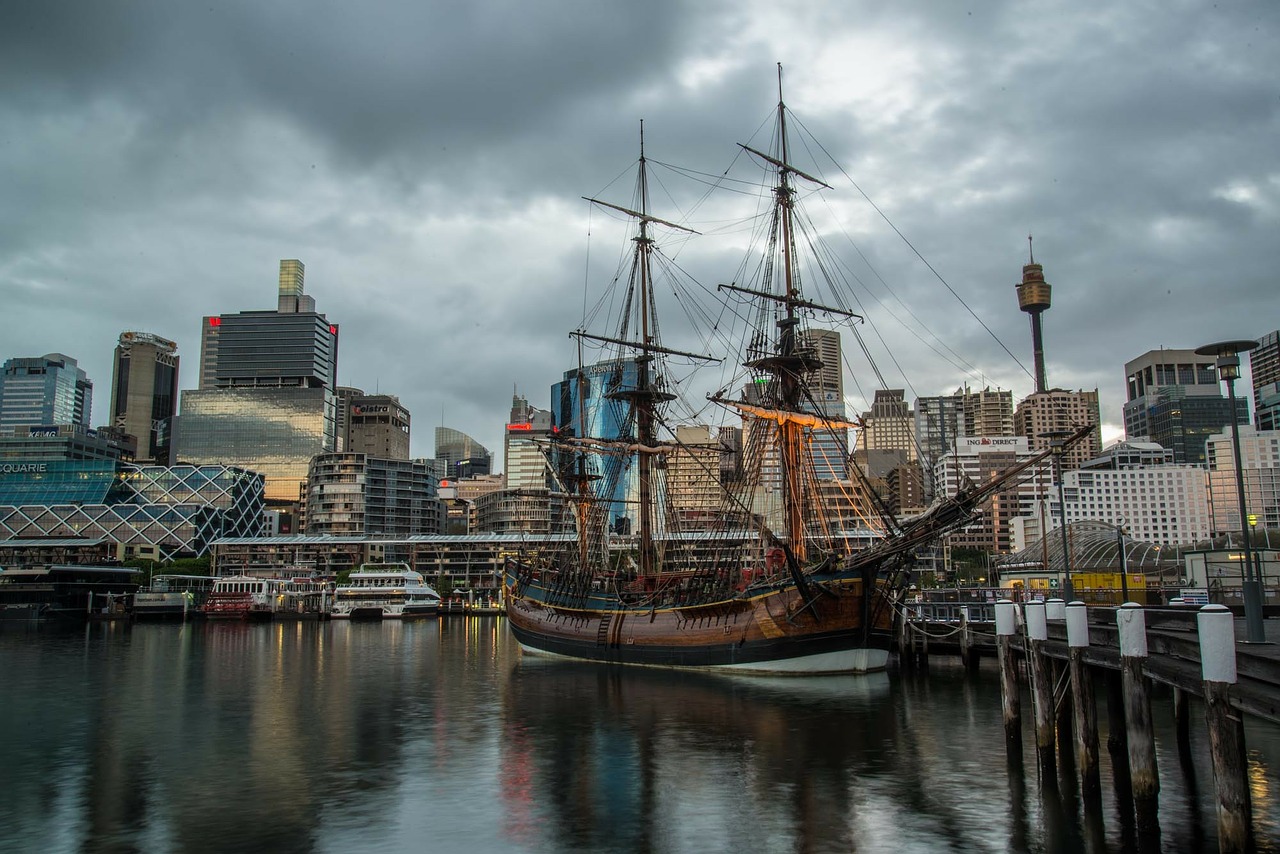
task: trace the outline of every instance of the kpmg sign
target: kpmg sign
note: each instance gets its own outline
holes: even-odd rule
[[[956,452],[961,453],[977,453],[1001,451],[1005,452],[1028,453],[1029,449],[1027,437],[1019,436],[1003,436],[999,437],[959,437],[956,441]]]

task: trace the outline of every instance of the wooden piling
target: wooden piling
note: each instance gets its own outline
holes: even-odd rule
[[[1077,764],[1081,778],[1081,790],[1087,796],[1100,792],[1100,783],[1096,710],[1093,687],[1087,667],[1084,662],[1084,652],[1089,643],[1087,607],[1080,601],[1073,601],[1066,606],[1069,653],[1069,664]]]
[[[977,668],[977,656],[973,646],[972,630],[969,622],[970,616],[969,606],[962,606],[960,610],[961,615],[959,633],[960,655],[963,670],[967,673],[974,672]]]
[[[1121,655],[1121,674],[1130,776],[1135,800],[1155,800],[1159,792],[1159,781],[1149,693],[1149,684],[1143,672],[1148,653],[1143,606],[1136,603],[1125,603],[1116,613]]]
[[[929,626],[922,612],[920,620],[916,628],[916,632],[918,640],[918,660],[919,664],[922,669],[927,669],[929,661]]]
[[[1243,852],[1253,850],[1251,800],[1248,785],[1244,734],[1242,716],[1230,705],[1230,692],[1237,679],[1235,652],[1234,619],[1229,609],[1221,605],[1206,605],[1200,609],[1198,616],[1203,684],[1210,749],[1217,801],[1219,844],[1220,852]]]
[[[1012,642],[1016,629],[1016,606],[1010,600],[1000,600],[995,605],[997,645],[1002,701],[1002,711],[1006,744],[1006,749],[1021,752],[1021,709],[1014,648]]]
[[[910,644],[910,625],[908,607],[905,602],[899,601],[899,607],[897,611],[897,644],[900,667],[909,668],[914,665],[913,654]]]
[[[1074,754],[1071,738],[1072,730],[1072,706],[1066,701],[1066,691],[1060,697],[1057,693],[1057,688],[1063,681],[1063,675],[1067,669],[1066,663],[1054,661],[1050,663],[1050,675],[1055,687],[1054,702],[1057,743],[1057,751],[1063,771],[1074,773]],[[1065,600],[1055,597],[1045,601],[1046,620],[1048,625],[1065,630]]]
[[[1181,754],[1190,754],[1190,728],[1189,697],[1183,689],[1175,687],[1173,691],[1173,712],[1177,745]]]
[[[1048,637],[1044,603],[1032,602],[1024,605],[1027,645],[1027,658],[1030,672],[1034,714],[1037,756],[1042,766],[1051,773],[1055,766],[1054,689],[1051,673],[1044,647]]]

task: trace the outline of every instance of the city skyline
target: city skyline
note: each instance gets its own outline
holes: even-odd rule
[[[1280,216],[1280,157],[1272,143],[1280,105],[1272,78],[1280,43],[1280,11],[1266,7],[1204,9],[1194,4],[1133,5],[1098,11],[1063,3],[991,4],[972,11],[939,3],[910,10],[812,1],[793,7],[785,21],[768,4],[660,4],[660,8],[548,6],[505,14],[389,5],[317,16],[302,5],[131,11],[87,2],[0,10],[0,64],[10,85],[0,106],[0,170],[12,180],[0,206],[0,278],[7,303],[0,324],[6,358],[65,352],[95,381],[92,426],[108,423],[112,349],[121,330],[146,331],[178,342],[182,390],[197,388],[200,317],[268,308],[278,260],[297,257],[309,265],[308,290],[344,331],[337,383],[397,395],[416,419],[412,456],[431,457],[432,426],[447,425],[499,450],[510,386],[545,408],[551,387],[576,360],[567,332],[580,324],[583,282],[603,288],[622,236],[611,219],[578,200],[584,194],[626,202],[626,188],[606,185],[635,158],[641,118],[651,159],[714,175],[722,172],[777,100],[775,60],[784,63],[787,103],[894,225],[847,201],[859,193],[831,166],[827,237],[857,272],[871,351],[910,400],[971,384],[1031,392],[1032,334],[1014,291],[1028,258],[1027,233],[1055,297],[1043,319],[1048,386],[1100,391],[1105,441],[1121,435],[1125,361],[1149,350],[1261,336],[1277,328],[1280,304],[1266,248]],[[732,235],[706,217],[688,221],[706,237],[667,249],[708,288],[731,279],[739,259]],[[672,172],[660,172],[659,213],[679,221],[686,200]],[[869,410],[875,386],[868,370],[846,385],[852,411]],[[668,343],[685,347],[684,329],[667,322]],[[893,232],[896,227],[929,262],[927,268]],[[981,324],[948,291],[960,293]]]

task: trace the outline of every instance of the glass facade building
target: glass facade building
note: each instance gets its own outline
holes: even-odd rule
[[[1189,395],[1183,386],[1170,386],[1161,389],[1152,397],[1147,397],[1146,415],[1149,439],[1173,451],[1174,463],[1206,464],[1206,443],[1209,437],[1222,431],[1232,423],[1231,400],[1223,396]],[[1235,422],[1242,425],[1249,425],[1247,397],[1238,397],[1236,401]]]
[[[263,474],[266,479],[266,498],[269,504],[297,504],[312,456],[334,452],[336,439],[336,397],[328,388],[279,387],[275,388],[222,388],[184,391],[177,433],[180,462],[199,465],[225,463]]]
[[[1176,463],[1205,464],[1205,439],[1232,422],[1231,402],[1223,395],[1213,361],[1190,350],[1152,350],[1125,364],[1127,397],[1123,410],[1127,439],[1147,439],[1173,451]],[[1247,402],[1240,400],[1239,405],[1247,420]]]
[[[490,451],[468,435],[455,429],[441,426],[435,429],[435,458],[438,464],[443,465],[449,479],[460,479],[489,474],[492,468],[492,460]]]
[[[0,460],[133,460],[136,450],[135,439],[113,428],[103,428],[97,431],[86,429],[80,425],[63,424],[15,428],[6,432],[0,430]]]
[[[89,429],[93,385],[75,359],[58,353],[32,358],[11,358],[4,363],[0,377],[0,431],[6,432],[18,427],[69,424]]]
[[[262,473],[266,479],[266,501],[275,507],[294,509],[304,500],[302,490],[312,456],[339,450],[336,387],[338,328],[315,310],[314,299],[303,292],[304,268],[299,260],[281,260],[276,311],[252,311],[206,317],[202,326],[200,389],[182,392],[175,456],[179,461],[199,464],[228,463]]]
[[[612,399],[608,396],[638,387],[638,372],[634,359],[617,359],[566,371],[562,381],[551,386],[552,429],[568,437],[580,436],[608,440],[635,438],[635,423],[629,405],[624,401]],[[632,457],[619,455],[585,454],[581,458],[587,474],[595,477],[596,496],[608,506],[608,523],[611,529],[621,533],[630,533],[631,509],[637,499],[638,484]],[[579,463],[579,454],[560,450],[554,455],[553,462],[562,482],[568,484]]]
[[[70,461],[66,460],[25,460],[0,462],[0,504],[11,505],[44,504],[104,504],[116,483],[120,464],[111,460]]]
[[[162,559],[205,554],[214,539],[225,536],[261,536],[264,532],[263,477],[255,473],[228,466],[138,466],[110,461],[34,461],[0,463],[0,540],[104,540],[126,547],[153,547]]]

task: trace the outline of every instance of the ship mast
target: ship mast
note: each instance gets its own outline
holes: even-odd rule
[[[842,310],[814,304],[802,298],[795,264],[794,221],[795,190],[790,180],[793,174],[825,187],[830,186],[790,165],[785,105],[782,88],[782,66],[778,63],[778,158],[744,145],[740,147],[775,167],[777,179],[774,192],[773,254],[780,246],[783,271],[782,293],[762,292],[731,285],[721,285],[722,289],[733,290],[781,303],[783,316],[776,321],[778,336],[773,353],[744,363],[746,367],[772,375],[771,386],[776,389],[774,404],[780,412],[798,415],[805,410],[805,376],[821,368],[823,364],[810,347],[801,345],[797,333],[801,321],[796,309],[808,308],[846,316],[857,316]],[[810,417],[777,417],[779,458],[784,531],[790,550],[796,561],[803,562],[807,555],[804,492],[806,437],[806,423],[813,423]]]
[[[658,573],[658,557],[655,545],[654,490],[654,457],[658,445],[656,433],[659,408],[676,397],[664,390],[654,364],[659,354],[670,354],[702,359],[707,357],[663,347],[659,342],[652,279],[652,260],[654,242],[649,233],[649,224],[654,223],[696,235],[695,230],[649,215],[648,208],[647,162],[644,152],[643,122],[641,124],[637,187],[639,211],[590,198],[586,200],[636,218],[639,231],[634,241],[631,277],[627,291],[629,299],[624,311],[618,337],[595,336],[579,331],[578,336],[635,350],[636,381],[633,388],[623,388],[605,395],[610,399],[627,402],[633,413],[636,430],[638,494],[637,559],[640,575],[653,575]],[[633,319],[638,327],[633,333],[631,326]]]

